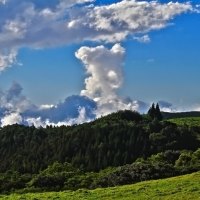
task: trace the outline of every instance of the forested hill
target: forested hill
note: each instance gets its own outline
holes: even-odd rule
[[[196,150],[200,145],[200,141],[197,139],[200,135],[200,127],[196,127],[178,126],[169,122],[149,119],[135,112],[127,111],[121,111],[96,120],[96,121],[80,125],[56,127],[38,128],[19,125],[6,126],[0,130],[0,172],[4,172],[8,170],[13,170],[22,173],[37,173],[56,161],[63,163],[68,162],[76,167],[90,171],[96,171],[111,166],[120,166],[134,161],[140,157],[147,157],[153,154],[167,150]]]
[[[196,111],[192,111],[190,112],[180,112],[174,113],[166,112],[162,112],[163,118],[166,119],[171,119],[180,118],[195,117],[200,117],[200,112]]]

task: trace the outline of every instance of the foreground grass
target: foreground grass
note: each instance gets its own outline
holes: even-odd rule
[[[175,124],[180,125],[197,126],[200,126],[200,117],[187,117],[185,118],[184,118],[171,119],[167,120],[173,123],[177,123]]]
[[[58,192],[33,193],[21,194],[1,195],[0,199],[5,200],[40,200],[50,199],[55,200],[59,199],[68,200],[94,200],[92,199],[99,200],[114,200],[112,199],[121,200],[143,200],[147,199],[151,200],[155,199],[174,200],[172,199],[183,200],[196,200],[200,199],[200,172],[192,174],[160,180],[148,181],[135,184],[117,187],[103,189],[87,190],[79,190],[74,192],[70,191]]]

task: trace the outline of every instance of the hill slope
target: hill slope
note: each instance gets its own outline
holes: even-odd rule
[[[161,199],[165,200],[170,199],[170,200],[177,199],[188,199],[186,200],[193,199],[198,199],[200,196],[200,172],[172,178],[160,180],[149,181],[143,182],[136,184],[117,187],[103,189],[89,190],[79,190],[74,192],[70,191],[60,192],[38,193],[20,194],[14,194],[7,196],[1,194],[0,199],[5,200],[12,200],[27,199],[31,200],[36,199],[52,199],[85,200],[99,199],[103,200],[116,199],[130,200],[135,199],[133,200],[157,199]]]
[[[187,117],[183,118],[177,118],[167,120],[169,121],[176,124],[180,126],[185,125],[192,127],[193,126],[200,126],[200,117]]]

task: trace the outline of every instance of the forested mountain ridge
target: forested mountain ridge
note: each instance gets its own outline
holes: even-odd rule
[[[4,172],[8,170],[13,170],[22,173],[37,173],[56,161],[61,163],[68,162],[77,168],[89,171],[97,171],[105,168],[109,166],[119,166],[130,163],[133,163],[136,159],[141,157],[146,158],[153,154],[169,150],[196,150],[200,145],[198,138],[200,134],[200,127],[176,126],[178,125],[165,121],[161,121],[142,116],[138,112],[124,111],[120,111],[101,118],[93,122],[80,125],[56,127],[38,128],[19,125],[6,126],[0,130],[0,172]]]

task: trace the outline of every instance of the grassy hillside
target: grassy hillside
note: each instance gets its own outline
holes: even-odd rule
[[[102,200],[122,200],[120,199],[126,200],[130,200],[135,199],[133,200],[149,199],[153,200],[154,199],[162,199],[171,200],[175,199],[179,200],[184,199],[190,200],[188,199],[199,199],[200,195],[200,172],[172,178],[160,180],[149,181],[143,182],[136,184],[110,188],[103,189],[87,190],[79,190],[74,192],[70,191],[60,192],[38,193],[28,194],[14,194],[7,196],[1,194],[0,199],[5,200],[33,200],[40,199],[44,200],[46,199],[50,199],[85,200],[101,199]]]
[[[181,125],[196,126],[200,126],[200,117],[188,117],[184,118],[180,118],[172,119],[167,120],[173,123],[177,123],[176,124],[181,126]]]

